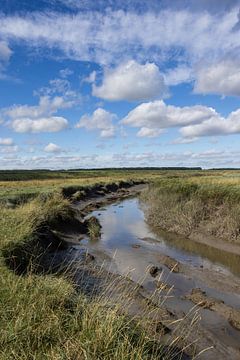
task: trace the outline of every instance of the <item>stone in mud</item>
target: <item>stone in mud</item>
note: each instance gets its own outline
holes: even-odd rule
[[[212,308],[215,304],[216,302],[214,299],[210,298],[207,297],[206,292],[200,289],[201,288],[195,288],[197,289],[192,289],[191,294],[187,295],[186,296],[185,298],[192,301],[195,305],[196,304],[205,309],[209,309],[212,310]]]
[[[137,248],[135,249],[140,248],[140,245],[138,244],[134,244],[133,243],[132,248]]]
[[[169,268],[173,273],[179,273],[180,269],[180,266],[178,262],[174,259],[168,256],[165,257],[163,262],[165,266]]]
[[[149,272],[152,277],[156,277],[162,269],[161,268],[156,266],[152,266],[149,270]]]
[[[230,325],[235,328],[235,329],[240,331],[240,311],[234,309],[233,308],[231,312],[228,320]]]
[[[93,261],[94,259],[95,261],[95,256],[89,253],[86,253],[85,256],[85,262],[88,263]]]
[[[171,286],[168,284],[164,282],[159,280],[160,281],[156,281],[156,286],[158,289],[167,291],[171,289]]]

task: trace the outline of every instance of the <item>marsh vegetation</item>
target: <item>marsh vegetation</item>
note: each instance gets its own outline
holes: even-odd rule
[[[0,223],[1,234],[0,247],[1,254],[0,261],[1,280],[0,289],[0,358],[4,360],[13,359],[120,359],[173,359],[181,346],[176,339],[183,338],[182,331],[172,333],[169,344],[178,345],[177,351],[167,351],[156,330],[146,328],[146,321],[122,312],[117,302],[110,306],[104,297],[90,298],[77,290],[67,271],[46,272],[42,265],[42,259],[49,250],[54,251],[65,245],[58,236],[59,224],[71,223],[74,216],[71,204],[85,198],[89,194],[112,192],[116,183],[115,192],[124,181],[131,186],[135,182],[144,181],[150,184],[141,196],[147,206],[148,221],[152,226],[189,236],[195,232],[202,231],[230,242],[239,243],[240,213],[239,203],[240,195],[240,171],[173,171],[159,170],[116,171],[61,172],[49,175],[29,172],[15,175],[9,173],[1,178],[0,185],[1,212]],[[86,233],[93,239],[99,238],[101,231],[99,223],[95,220],[90,220]],[[182,348],[187,347],[186,342],[182,342]],[[42,230],[43,238],[38,236]]]

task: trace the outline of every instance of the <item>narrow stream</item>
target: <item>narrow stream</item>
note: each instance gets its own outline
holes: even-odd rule
[[[201,288],[208,296],[221,301],[233,308],[240,309],[240,256],[229,253],[194,241],[189,239],[164,232],[157,233],[152,231],[146,222],[141,202],[137,198],[129,198],[101,208],[89,214],[98,218],[102,227],[100,240],[92,241],[87,238],[81,241],[80,247],[85,246],[90,252],[95,254],[97,259],[106,259],[106,263],[109,270],[122,275],[126,275],[134,281],[142,284],[144,289],[151,292],[155,290],[159,279],[173,288],[167,301],[168,310],[187,313],[193,307],[193,303],[184,297],[195,288]],[[240,332],[236,330],[221,316],[217,312],[206,309],[201,309],[201,322],[222,345],[226,349],[230,347],[239,348]],[[173,273],[161,263],[161,255],[166,255],[180,262],[185,267],[183,272]],[[152,277],[149,272],[150,266],[157,266],[163,269],[159,278]],[[228,284],[232,288],[233,283],[236,284],[236,292],[227,289]],[[206,359],[216,359],[207,355]],[[224,355],[218,359],[225,359]],[[219,278],[221,286],[217,283]],[[213,276],[210,283],[208,280]]]
[[[155,265],[158,261],[156,257],[158,253],[164,254],[170,256],[183,263],[189,264],[195,267],[203,267],[226,275],[231,273],[240,277],[240,256],[223,251],[204,244],[198,243],[187,238],[161,231],[160,233],[153,233],[147,224],[138,198],[132,198],[113,204],[93,212],[91,215],[96,216],[99,220],[102,226],[102,233],[101,240],[94,242],[88,241],[88,247],[103,251],[113,257],[120,273],[122,273],[133,269],[136,276],[143,274],[148,265]]]

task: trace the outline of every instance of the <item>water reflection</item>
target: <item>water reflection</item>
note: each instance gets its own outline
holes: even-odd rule
[[[203,266],[217,271],[226,272],[231,272],[239,276],[240,274],[240,256],[223,251],[204,244],[194,242],[194,241],[183,237],[161,231],[157,231],[149,228],[144,219],[144,215],[137,198],[133,199],[128,199],[123,201],[118,204],[110,205],[102,211],[99,209],[92,214],[100,219],[102,227],[102,236],[100,241],[96,244],[91,245],[112,254],[117,250],[116,255],[117,264],[120,269],[134,269],[141,271],[146,268],[149,264],[156,262],[156,254],[163,253],[170,256],[182,262],[189,263],[195,266]],[[135,245],[140,245],[140,247],[134,246]]]

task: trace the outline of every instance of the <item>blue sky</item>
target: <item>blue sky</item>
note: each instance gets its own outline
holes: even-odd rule
[[[50,0],[34,1],[0,0],[0,169],[25,168],[73,168],[137,166],[201,166],[205,168],[218,167],[240,167],[240,2],[232,0],[192,1],[177,0],[169,1],[151,0],[144,2],[139,0],[125,1],[100,0],[92,2],[84,0]]]

